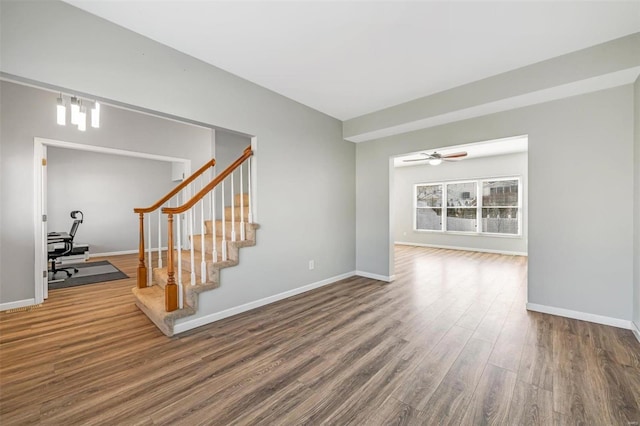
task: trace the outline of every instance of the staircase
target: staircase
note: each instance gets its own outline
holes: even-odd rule
[[[251,222],[250,163],[248,169],[249,192],[234,193],[234,173],[239,167],[240,191],[243,178],[242,164],[253,154],[248,147],[243,156],[205,186],[201,177],[200,191],[181,206],[173,207],[170,200],[191,185],[197,185],[197,175],[202,176],[216,163],[212,160],[156,204],[148,208],[133,209],[140,215],[140,264],[138,268],[138,286],[132,289],[137,307],[167,336],[173,336],[176,320],[196,315],[199,308],[199,294],[220,287],[220,269],[236,266],[239,262],[239,252],[241,248],[255,245],[258,225]],[[151,250],[144,252],[144,214],[151,214],[156,210],[160,221],[164,215],[168,218],[168,244],[175,248],[167,252],[166,266],[162,266],[161,249],[156,256],[158,266],[152,269],[152,274],[148,274],[146,266],[154,261],[154,254]],[[215,188],[221,185],[223,206],[225,181],[230,175],[232,203],[222,209],[221,219],[216,219],[215,200]],[[174,227],[177,232],[177,240],[173,240]],[[198,223],[201,229],[194,230],[194,223]],[[181,236],[181,229],[187,229],[186,235]],[[177,218],[176,224],[172,223],[174,214]],[[148,234],[149,246],[152,237]],[[204,219],[209,211],[209,219]],[[162,229],[158,222],[158,232]],[[159,205],[166,205],[161,210]],[[162,247],[159,239],[158,247]]]

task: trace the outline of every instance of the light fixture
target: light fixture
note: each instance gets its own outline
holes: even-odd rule
[[[66,125],[66,109],[63,98],[61,93],[60,96],[57,100],[57,124],[62,125]]]
[[[78,130],[83,132],[86,131],[86,124],[87,120],[86,113],[86,107],[82,106],[80,106],[80,111],[78,115]]]
[[[442,163],[442,159],[439,158],[436,158],[428,160],[428,163],[433,166],[436,166],[441,164]]]
[[[80,98],[74,95],[69,95],[69,100],[65,103],[65,97],[61,92],[57,99],[56,112],[56,120],[59,125],[66,125],[66,105],[68,104],[70,108],[70,123],[77,126],[79,131],[86,131],[89,111],[87,110],[91,109],[91,114],[90,121],[91,127],[96,128],[100,128],[100,114],[101,106],[98,101],[84,101],[87,105],[83,105],[83,99]]]
[[[71,123],[75,125],[79,125],[79,124],[80,102],[78,98],[74,96],[72,96],[70,101],[71,113]]]
[[[99,128],[100,122],[100,106],[99,102],[96,101],[94,107],[91,111],[91,126],[94,128]]]

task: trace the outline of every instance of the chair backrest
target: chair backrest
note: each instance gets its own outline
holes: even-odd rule
[[[76,233],[79,226],[82,221],[77,219],[73,222],[70,232],[69,230],[69,232],[72,242],[74,238]]]

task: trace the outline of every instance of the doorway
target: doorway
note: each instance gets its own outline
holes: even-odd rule
[[[47,247],[48,219],[48,193],[47,189],[48,183],[47,163],[48,159],[48,148],[61,148],[71,150],[133,158],[170,162],[187,175],[191,174],[191,160],[183,158],[165,156],[148,153],[139,152],[81,144],[41,138],[34,138],[34,210],[35,268],[34,273],[35,281],[35,303],[41,303],[48,298],[48,270]]]

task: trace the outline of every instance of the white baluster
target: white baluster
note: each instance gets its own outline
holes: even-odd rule
[[[194,246],[193,237],[194,239],[193,225],[194,219],[193,208],[189,210],[189,225],[190,231],[189,229],[190,241],[190,261],[191,281],[191,285],[195,285],[196,283],[195,265],[194,254]]]
[[[151,236],[151,213],[148,214],[147,239],[148,240],[147,247],[148,258],[147,263],[148,266],[147,271],[148,275],[147,286],[152,286],[152,272],[153,268],[152,263],[152,259]]]
[[[162,254],[161,249],[162,251],[161,238],[161,222],[162,216],[161,209],[162,208],[158,209],[158,245],[157,249],[158,255],[158,268],[162,268],[163,267],[162,258]]]
[[[200,210],[201,218],[201,283],[206,283],[206,267],[205,244],[205,227],[204,204],[205,202],[203,198],[200,202],[201,212]]]
[[[222,240],[221,244],[222,256],[222,261],[227,261],[226,233],[226,211],[225,200],[224,179],[221,184],[222,198]]]
[[[240,202],[241,200],[240,207],[240,214],[241,218],[240,227],[240,240],[243,241],[245,240],[245,232],[244,209],[244,197],[243,174],[243,164],[240,164]]]
[[[252,186],[251,171],[252,157],[250,157],[248,163],[248,218],[248,223],[251,224],[253,223],[252,204]]]
[[[181,262],[182,254],[182,248],[180,243],[181,239],[181,233],[182,223],[180,214],[176,214],[176,221],[178,246],[177,255],[177,279],[180,286],[182,286],[182,260]]]
[[[182,281],[181,278],[181,269],[180,254],[178,254],[179,258],[178,259],[178,278],[176,283],[177,287],[178,297],[178,308],[181,309],[183,308],[183,294],[184,294]],[[178,235],[180,235],[180,225],[181,227],[179,216],[179,214],[175,216],[178,218],[176,223],[177,231]],[[172,250],[175,246],[174,243],[172,247],[168,245],[168,250]],[[170,207],[170,202],[168,204]]]
[[[215,205],[215,194],[216,188],[214,187],[211,193],[211,207],[212,215],[211,213],[212,227],[212,236],[213,246],[212,259],[213,263],[217,262],[218,255],[217,248],[217,229]]]
[[[236,241],[235,220],[235,202],[234,181],[234,173],[232,170],[231,177],[231,210],[232,222],[231,237],[231,241]]]

